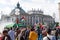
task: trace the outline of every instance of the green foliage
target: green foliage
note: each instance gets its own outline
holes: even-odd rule
[[[56,27],[59,26],[59,22],[54,23],[56,24]]]

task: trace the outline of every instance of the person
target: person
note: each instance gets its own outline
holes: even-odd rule
[[[25,34],[25,40],[28,40],[29,38],[28,39],[30,31],[30,27],[27,27]]]
[[[11,40],[15,40],[15,33],[13,29],[12,27],[8,33],[11,38]]]
[[[25,35],[26,29],[24,27],[21,31],[20,36],[20,40],[25,40]]]
[[[60,40],[60,29],[58,29],[58,37],[57,35],[58,40]]]
[[[20,29],[18,27],[15,33],[16,38],[15,36],[16,40],[20,40]]]
[[[0,33],[0,40],[2,40],[2,33]]]
[[[37,27],[38,39],[38,40],[42,40],[42,29],[41,31],[40,27]]]
[[[56,34],[55,32],[56,40],[58,40],[58,29],[56,29]]]
[[[44,37],[43,40],[56,40],[54,36],[51,35],[51,29],[49,27],[47,31],[47,36]]]
[[[44,28],[44,27],[41,22],[40,24],[39,22],[40,28],[42,31]]]
[[[2,40],[11,40],[10,35],[9,37],[8,32],[9,31],[5,30],[4,29],[3,34]]]
[[[38,34],[36,33],[34,28],[32,28],[29,35],[29,40],[37,40],[38,38]]]

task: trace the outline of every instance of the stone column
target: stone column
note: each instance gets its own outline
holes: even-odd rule
[[[36,22],[36,15],[35,17],[35,24]]]
[[[32,18],[32,26],[33,24],[33,16]]]
[[[38,24],[39,22],[39,15],[38,17]]]

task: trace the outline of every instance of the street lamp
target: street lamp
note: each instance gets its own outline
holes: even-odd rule
[[[17,25],[19,21],[18,17],[20,13],[19,14],[20,10],[18,9],[15,10],[16,20]],[[18,28],[18,25],[17,26]]]

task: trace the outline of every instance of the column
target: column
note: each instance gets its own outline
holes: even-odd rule
[[[35,24],[36,22],[36,15],[35,17]]]
[[[59,13],[59,27],[60,25],[60,3],[58,3],[59,9],[58,7]]]
[[[38,17],[38,24],[39,22],[39,15]]]
[[[32,18],[32,26],[33,24],[33,16]]]

